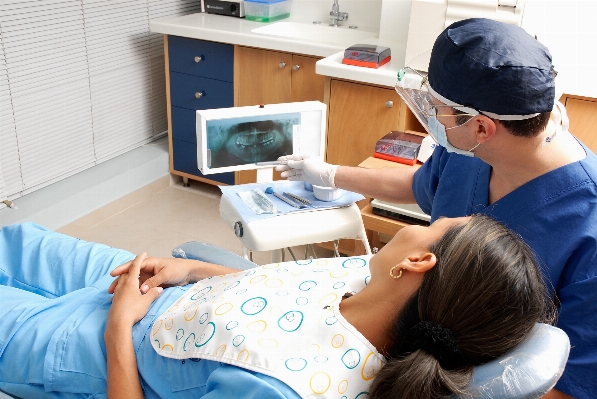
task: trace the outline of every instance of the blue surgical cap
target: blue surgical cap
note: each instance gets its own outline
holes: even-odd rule
[[[551,111],[554,104],[555,90],[552,59],[548,49],[519,27],[487,19],[476,18],[460,21],[452,24],[442,32],[435,42],[430,59],[428,78],[431,88],[441,96],[455,103],[487,113],[496,114],[498,119],[520,119],[507,116],[521,116],[530,117],[536,114]]]

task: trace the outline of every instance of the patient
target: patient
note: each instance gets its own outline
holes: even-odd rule
[[[550,313],[542,278],[527,245],[500,224],[482,215],[468,218],[440,219],[429,227],[411,226],[403,229],[372,259],[361,257],[265,266],[243,271],[186,259],[161,259],[139,255],[132,262],[130,253],[60,235],[31,224],[7,226],[0,231],[0,389],[22,398],[49,398],[116,397],[297,398],[315,394],[319,397],[354,397],[369,390],[369,398],[437,398],[465,392],[474,366],[498,358],[521,342],[537,322],[545,321]],[[268,339],[257,339],[264,330],[273,333]],[[335,301],[335,292],[347,293]],[[234,298],[246,294],[250,300]],[[234,317],[245,317],[235,325]]]

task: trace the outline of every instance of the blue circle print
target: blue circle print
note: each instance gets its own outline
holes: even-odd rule
[[[283,330],[287,332],[293,332],[299,329],[303,321],[304,316],[302,312],[298,311],[289,311],[280,317],[278,321],[278,326]]]
[[[299,285],[299,289],[303,291],[308,291],[313,288],[317,286],[317,284],[315,281],[311,280],[306,280]]]
[[[243,293],[247,292],[247,289],[242,289],[238,291],[237,290],[236,295],[244,294]]]
[[[239,323],[236,321],[229,321],[231,322],[227,323],[226,328],[228,330],[230,330],[238,326]]]
[[[334,289],[339,289],[345,286],[346,285],[345,282],[336,282],[333,286]]]
[[[198,320],[200,324],[204,324],[207,320],[209,316],[207,312],[205,314],[204,312]]]
[[[233,283],[228,287],[224,289],[226,291],[236,287],[240,284],[240,281],[236,281]]]
[[[183,338],[184,336],[184,330],[181,328],[179,328],[176,334],[176,337],[175,337],[177,341]]]
[[[298,265],[308,265],[312,263],[313,261],[313,260],[311,257],[310,259],[304,260],[297,260],[295,263]]]
[[[308,302],[308,298],[304,297],[298,297],[295,302],[296,302],[297,305],[302,306],[306,305],[309,301]]]
[[[314,357],[314,360],[319,363],[323,363],[328,361],[328,357],[321,355]]]
[[[344,354],[341,359],[343,363],[348,369],[352,369],[358,366],[358,363],[359,365],[361,359],[360,354],[356,349],[348,349]]]
[[[233,346],[237,347],[243,343],[245,339],[245,336],[243,335],[236,335],[232,340],[232,342]]]
[[[288,370],[293,371],[300,371],[304,369],[307,365],[307,361],[305,359],[301,358],[290,358],[285,361],[285,365]]]
[[[259,313],[265,309],[267,302],[266,298],[260,297],[256,297],[249,299],[242,304],[240,308],[243,313],[247,315],[255,315]]]
[[[192,295],[190,298],[192,300],[196,300],[204,296],[211,291],[212,287],[210,286],[206,287],[205,287]]]
[[[327,325],[331,325],[335,324],[338,320],[335,316],[331,316],[326,319],[325,322]]]
[[[199,338],[195,343],[196,348],[197,347],[201,347],[208,343],[212,338],[214,335],[216,330],[216,326],[213,322],[209,322],[204,329],[203,332]]]
[[[187,344],[191,339],[191,344],[195,339],[196,337],[194,333],[191,333],[187,338],[184,343],[183,346],[183,351],[186,351],[187,349]]]
[[[369,274],[365,279],[365,285],[368,285],[371,278],[371,277]]]
[[[365,267],[367,263],[364,259],[358,258],[349,258],[342,263],[342,267],[349,269],[355,269]]]

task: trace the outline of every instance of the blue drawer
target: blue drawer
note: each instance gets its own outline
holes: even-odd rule
[[[170,92],[172,105],[193,110],[202,109],[224,108],[233,107],[234,105],[233,83],[189,75],[175,72],[170,72]],[[201,93],[201,97],[197,98],[196,93]]]
[[[173,149],[173,156],[174,170],[213,180],[231,185],[235,184],[234,172],[223,173],[217,174],[203,175],[197,166],[197,148],[196,144],[190,143],[184,141],[172,139]]]
[[[172,126],[172,135],[173,139],[185,141],[196,145],[197,142],[196,137],[196,111],[172,106],[171,108]]]
[[[234,54],[233,45],[206,41],[175,36],[168,36],[169,63],[170,71],[211,78],[229,82],[233,82],[233,60]],[[196,63],[196,57],[201,57],[200,61]]]

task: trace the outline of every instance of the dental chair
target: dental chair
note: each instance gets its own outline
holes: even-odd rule
[[[465,398],[502,399],[532,399],[539,398],[553,388],[563,372],[569,354],[570,346],[568,337],[561,329],[542,323],[538,323],[525,340],[514,349],[500,358],[474,368],[472,383],[472,395]],[[172,253],[173,257],[199,260],[212,263],[220,264],[243,270],[258,266],[252,262],[227,250],[206,243],[196,242],[189,242],[176,247]]]

